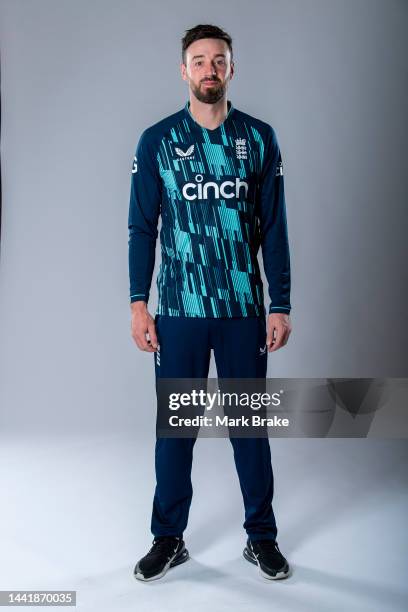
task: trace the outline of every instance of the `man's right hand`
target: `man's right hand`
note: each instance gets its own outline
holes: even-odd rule
[[[142,301],[137,301],[132,303],[131,304],[131,334],[139,349],[148,352],[156,352],[158,344],[154,320],[148,311],[146,302]]]

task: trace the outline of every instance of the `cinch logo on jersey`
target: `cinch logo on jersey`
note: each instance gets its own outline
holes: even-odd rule
[[[183,185],[182,192],[183,196],[188,200],[192,200],[199,199],[199,200],[208,199],[209,195],[213,196],[216,199],[221,198],[237,198],[241,197],[240,191],[244,189],[244,196],[246,199],[248,192],[248,183],[239,178],[235,178],[235,181],[231,180],[226,180],[219,184],[219,183],[212,181],[203,182],[203,175],[197,174],[195,177],[195,183],[191,182],[188,182]]]

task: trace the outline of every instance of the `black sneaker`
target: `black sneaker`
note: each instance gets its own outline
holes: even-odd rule
[[[134,575],[137,579],[145,581],[153,580],[163,577],[169,568],[182,563],[188,560],[189,554],[181,537],[167,536],[159,536],[154,538],[153,545],[148,552],[137,564],[134,569]]]
[[[276,541],[269,539],[251,541],[248,537],[246,546],[243,553],[245,559],[254,564],[258,565],[261,574],[268,579],[280,579],[289,576],[289,565],[287,561],[280,551]]]

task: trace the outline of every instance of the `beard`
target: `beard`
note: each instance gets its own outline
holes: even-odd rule
[[[194,83],[190,82],[192,92],[197,99],[201,102],[208,104],[213,104],[217,102],[225,95],[226,91],[226,85],[218,81],[212,86],[201,89],[201,82],[197,87]]]

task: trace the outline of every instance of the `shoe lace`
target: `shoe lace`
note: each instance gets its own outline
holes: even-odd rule
[[[153,552],[154,553],[161,551],[165,552],[166,554],[170,553],[174,553],[179,541],[174,538],[166,537],[158,537],[160,538],[154,539],[153,544],[149,552],[149,554]]]
[[[263,539],[265,540],[260,540],[256,541],[256,544],[258,544],[263,552],[270,554],[281,555],[280,551],[276,542],[276,541],[269,539]]]

